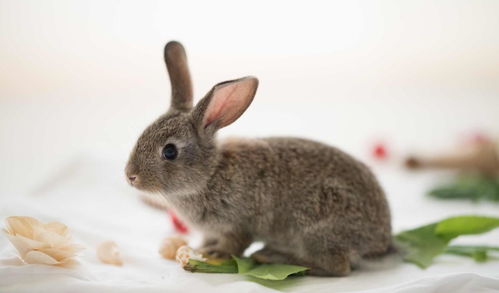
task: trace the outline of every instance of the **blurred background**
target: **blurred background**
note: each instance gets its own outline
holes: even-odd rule
[[[260,79],[260,88],[252,105],[239,121],[221,131],[220,135],[257,136],[284,135],[303,136],[336,145],[368,161],[370,146],[377,141],[385,142],[397,154],[418,150],[435,150],[449,146],[462,134],[478,131],[492,135],[499,132],[499,1],[244,1],[16,1],[0,0],[0,197],[9,197],[30,191],[72,158],[92,153],[125,164],[129,152],[142,130],[168,108],[170,87],[162,57],[163,44],[172,39],[181,41],[187,49],[197,100],[217,82],[253,74]]]

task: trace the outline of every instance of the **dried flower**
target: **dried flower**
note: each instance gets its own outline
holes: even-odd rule
[[[172,260],[175,260],[177,251],[180,247],[187,245],[187,242],[182,238],[178,236],[171,236],[173,237],[168,237],[164,239],[159,250],[159,252],[164,258]]]
[[[82,249],[82,247],[71,242],[71,237],[68,230],[68,227],[61,223],[57,222],[52,222],[45,224],[40,222],[36,219],[29,217],[14,216],[6,218],[6,229],[3,229],[11,243],[18,251],[22,260],[28,264],[41,264],[67,266],[77,263],[74,259],[76,253]]]
[[[98,246],[97,251],[97,255],[100,261],[106,264],[109,264],[118,266],[122,266],[123,264],[118,247],[116,243],[112,241],[105,241],[107,242],[103,242]]]
[[[199,253],[193,250],[193,249],[186,245],[179,247],[176,253],[176,261],[181,264],[182,267],[186,266],[188,263],[190,259],[198,260],[202,261],[206,261],[206,258],[205,258]]]

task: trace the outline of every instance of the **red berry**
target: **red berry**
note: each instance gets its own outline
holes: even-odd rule
[[[375,158],[379,160],[383,160],[387,158],[388,154],[387,155],[387,150],[385,145],[381,143],[377,143],[379,144],[375,144],[372,150],[372,154],[374,157]]]
[[[188,229],[185,225],[176,215],[173,210],[169,209],[168,212],[170,216],[171,221],[176,231],[182,234],[184,234],[188,233]]]

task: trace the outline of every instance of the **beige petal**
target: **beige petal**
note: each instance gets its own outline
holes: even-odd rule
[[[84,247],[82,246],[70,243],[64,246],[58,247],[51,247],[39,249],[39,251],[43,252],[51,256],[59,261],[61,261],[64,259],[76,256],[77,252],[78,252],[84,249]]]
[[[97,249],[97,255],[100,261],[107,264],[115,265],[119,266],[123,265],[123,264],[118,247],[116,243],[112,241],[107,241],[100,244],[99,245]]]
[[[67,235],[69,231],[67,226],[59,222],[51,222],[43,225],[46,230],[56,233],[62,236],[66,236]]]
[[[49,246],[45,243],[33,240],[19,235],[15,236],[11,235],[7,235],[8,238],[13,245],[18,251],[21,257],[23,257],[30,251],[37,249],[48,248]]]
[[[50,256],[39,251],[29,251],[23,258],[24,261],[29,264],[36,264],[55,265],[60,264],[60,262]]]
[[[176,253],[176,261],[182,265],[182,267],[186,266],[191,258],[192,259],[203,261],[206,261],[206,258],[203,257],[202,254],[196,251],[190,247],[186,245],[179,247]]]
[[[57,247],[62,246],[68,243],[69,239],[56,233],[51,231],[45,230],[43,226],[36,226],[34,227],[33,228],[33,235],[32,239],[42,242],[46,243],[51,247]]]
[[[164,239],[160,247],[159,252],[163,257],[167,259],[174,260],[176,259],[176,253],[178,249],[182,246],[187,245],[187,242],[182,238],[177,236],[177,237],[173,236],[175,237],[168,237]]]
[[[28,238],[32,238],[32,235],[33,227],[37,226],[41,226],[39,221],[35,219],[30,217],[12,216],[13,217],[8,217],[6,220],[6,227],[9,234],[14,235],[21,235]]]
[[[58,249],[63,250],[71,251],[76,254],[76,253],[85,249],[86,248],[82,245],[77,244],[73,243],[68,243],[63,246],[59,247],[57,247]]]
[[[76,260],[72,258],[68,258],[63,260],[58,265],[58,266],[69,267],[70,267],[74,266],[80,263]]]
[[[73,249],[69,249],[51,248],[45,248],[43,249],[39,249],[39,251],[46,254],[50,256],[58,261],[62,261],[67,258],[69,258],[75,256],[77,250]]]

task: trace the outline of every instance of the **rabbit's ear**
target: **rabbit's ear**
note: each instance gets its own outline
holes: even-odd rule
[[[171,41],[166,44],[164,51],[164,57],[171,83],[171,108],[181,111],[188,111],[192,108],[193,94],[191,80],[185,51],[182,45],[179,42]]]
[[[196,106],[193,112],[193,119],[200,129],[205,129],[209,128],[215,130],[225,127],[233,122],[242,115],[251,103],[258,87],[258,80],[254,77],[244,77],[244,78],[223,82],[216,85],[211,90]]]

